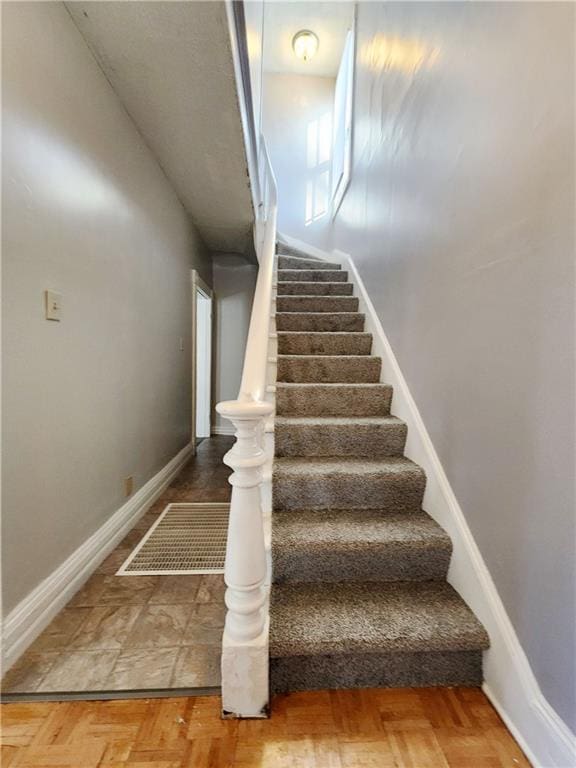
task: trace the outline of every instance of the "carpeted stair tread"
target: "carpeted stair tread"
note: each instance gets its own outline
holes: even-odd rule
[[[405,445],[407,430],[405,422],[392,416],[371,417],[335,416],[323,417],[319,416],[291,417],[277,416],[275,420],[275,449],[277,457],[296,456],[319,457],[361,457],[394,456],[402,455]]]
[[[294,281],[292,282],[285,281],[277,283],[277,296],[305,295],[309,296],[316,295],[320,295],[324,296],[331,295],[352,295],[353,291],[353,284],[346,282]]]
[[[362,515],[351,515],[349,510],[327,510],[321,517],[313,510],[275,514],[272,541],[272,551],[275,584],[287,581],[302,582],[387,581],[438,580],[446,578],[452,547],[450,537],[429,515],[422,511],[410,513],[384,513],[379,510],[364,510]]]
[[[278,283],[299,281],[310,282],[348,282],[348,272],[339,269],[319,270],[313,268],[309,269],[277,269],[277,279]]]
[[[353,384],[341,383],[285,383],[277,382],[276,387],[276,411],[281,416],[339,416],[343,415],[364,417],[383,416],[389,414],[393,390],[390,385],[382,383],[357,383]]]
[[[319,260],[318,257],[312,256],[302,251],[294,246],[287,245],[278,241],[276,249],[276,254],[281,255],[294,256],[308,259]]]
[[[365,314],[355,312],[321,313],[311,312],[276,312],[276,326],[278,331],[309,331],[318,332],[345,331],[360,332],[364,331]]]
[[[334,383],[353,382],[361,382],[374,383],[379,381],[381,369],[381,358],[367,355],[278,355],[277,382],[330,382]]]
[[[486,649],[489,644],[486,632],[463,600],[447,582],[425,582],[295,583],[273,584],[271,596],[270,656],[274,657],[363,652],[363,653],[464,651]]]
[[[289,255],[278,255],[278,270],[286,269],[323,270],[336,271],[341,269],[341,265],[337,263],[325,261],[308,257],[304,257]]]
[[[276,303],[278,312],[316,312],[320,313],[349,312],[357,312],[359,304],[358,298],[353,296],[330,296],[314,295],[310,296],[300,295],[293,295],[291,296],[278,296]]]
[[[338,415],[321,417],[317,416],[277,416],[275,419],[276,426],[285,426],[295,427],[302,426],[316,426],[320,428],[327,426],[346,427],[350,428],[359,425],[378,425],[383,426],[390,425],[406,425],[403,421],[397,417],[391,415],[387,415],[379,417],[349,416]]]
[[[379,459],[290,457],[284,458],[276,457],[273,468],[273,509],[279,511],[316,508],[320,510],[338,508],[362,510],[369,508],[377,508],[390,512],[407,512],[418,511],[421,507],[425,484],[425,474],[421,467],[404,457],[383,457]]]
[[[292,332],[278,332],[278,353],[290,355],[369,355],[372,347],[372,334],[360,332],[304,332],[292,331]]]

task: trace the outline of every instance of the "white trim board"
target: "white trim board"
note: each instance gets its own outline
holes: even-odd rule
[[[74,595],[99,565],[161,494],[193,453],[193,446],[190,442],[179,453],[142,487],[58,567],[18,604],[5,619],[3,626],[3,673],[11,666]]]
[[[542,693],[460,506],[451,487],[365,286],[350,255],[337,250],[327,253],[290,237],[282,236],[281,241],[312,256],[341,264],[349,272],[349,280],[355,285],[361,311],[366,315],[365,330],[373,334],[373,353],[382,357],[382,380],[394,386],[393,413],[408,424],[408,433],[405,454],[425,469],[427,480],[423,507],[450,535],[454,545],[448,580],[462,596],[484,625],[490,636],[491,646],[484,656],[484,690],[535,768],[574,768],[576,764],[576,737],[547,701]]]

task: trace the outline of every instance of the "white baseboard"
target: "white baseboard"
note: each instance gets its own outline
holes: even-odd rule
[[[336,250],[329,254],[289,238],[283,238],[287,245],[298,242],[294,247],[319,258],[340,263],[349,273],[349,280],[355,284],[361,312],[366,314],[366,331],[373,334],[373,353],[382,357],[382,380],[394,386],[393,413],[409,425],[405,454],[426,471],[427,482],[423,507],[450,535],[454,545],[448,580],[462,596],[484,625],[490,637],[491,646],[484,656],[484,690],[535,768],[574,768],[576,764],[576,738],[545,698],[540,689],[504,606],[449,482],[363,282],[350,255]]]
[[[166,488],[193,452],[193,444],[189,443],[161,470],[144,485],[68,558],[17,605],[5,619],[2,632],[3,646],[2,664],[4,672],[11,666],[74,595],[93,572]]]
[[[236,434],[233,424],[224,424],[212,426],[211,430],[211,434],[215,435],[234,436]]]

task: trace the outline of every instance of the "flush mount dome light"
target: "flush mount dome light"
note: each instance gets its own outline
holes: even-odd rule
[[[294,35],[292,42],[292,46],[296,56],[305,62],[310,60],[317,52],[319,45],[319,41],[316,34],[309,30],[302,30]]]

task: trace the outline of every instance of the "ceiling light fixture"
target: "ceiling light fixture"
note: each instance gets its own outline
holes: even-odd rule
[[[292,45],[295,55],[302,60],[306,62],[313,58],[317,52],[319,45],[319,41],[316,34],[309,30],[302,30],[295,34],[292,41]]]

